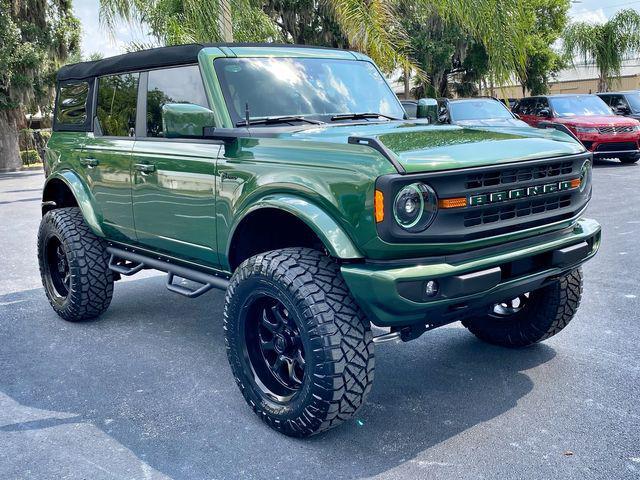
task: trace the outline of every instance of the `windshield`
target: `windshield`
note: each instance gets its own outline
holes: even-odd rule
[[[514,117],[501,102],[495,100],[486,99],[482,100],[449,102],[449,113],[452,121],[476,120],[497,119],[509,119]]]
[[[625,97],[633,113],[635,113],[640,112],[640,93],[633,93],[631,94],[625,94]]]
[[[551,105],[557,116],[562,117],[585,116],[605,115],[608,116],[612,115],[612,112],[602,99],[594,95],[585,95],[583,96],[557,97],[549,99]]]
[[[245,110],[248,105],[250,118],[289,116],[316,116],[325,121],[334,115],[353,113],[379,113],[398,118],[404,118],[403,108],[377,69],[369,62],[361,61],[310,58],[222,58],[214,60],[214,65],[234,124],[245,119]]]

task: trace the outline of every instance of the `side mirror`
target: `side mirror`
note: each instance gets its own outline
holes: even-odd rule
[[[539,111],[538,116],[544,117],[547,118],[551,117],[551,113],[549,109],[548,108],[544,108]]]
[[[209,127],[215,125],[214,113],[210,110],[199,105],[191,104],[165,104],[162,108],[162,120],[164,136],[167,138],[192,137],[202,137],[204,127]]]
[[[436,123],[438,118],[438,104],[436,99],[430,98],[422,98],[418,100],[416,114],[416,118],[421,119],[425,118],[429,119],[429,123]]]

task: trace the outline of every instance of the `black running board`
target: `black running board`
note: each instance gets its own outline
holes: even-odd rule
[[[191,298],[197,297],[205,293],[214,288],[219,289],[226,290],[229,284],[229,279],[210,274],[184,266],[149,256],[115,247],[109,246],[107,250],[110,256],[109,268],[113,271],[126,276],[132,275],[145,268],[154,269],[168,273],[166,284],[167,289],[175,293]],[[174,277],[183,278],[201,284],[198,288],[192,289],[179,285],[173,283]],[[125,261],[124,265],[121,261]]]

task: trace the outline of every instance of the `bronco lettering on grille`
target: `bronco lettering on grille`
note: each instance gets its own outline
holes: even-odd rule
[[[471,196],[469,198],[469,206],[479,206],[487,204],[519,199],[529,197],[570,190],[577,187],[571,179],[563,181],[540,185],[532,186],[525,188],[521,188],[510,190],[506,190]]]

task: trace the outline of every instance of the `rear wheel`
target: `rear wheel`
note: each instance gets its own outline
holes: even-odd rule
[[[515,298],[505,300],[491,306],[486,315],[465,320],[461,323],[480,339],[489,343],[509,347],[524,347],[544,340],[558,333],[567,326],[577,311],[580,302],[582,290],[582,274],[580,269],[576,269],[553,283],[541,289],[523,294]]]
[[[258,416],[271,427],[287,435],[302,437],[311,435],[335,426],[352,417],[362,404],[371,387],[374,371],[373,343],[369,323],[349,293],[335,262],[318,251],[305,248],[289,248],[254,256],[239,266],[233,276],[225,298],[224,325],[228,358],[237,383],[247,402]]]
[[[93,233],[85,222],[78,207],[55,209],[46,213],[41,221],[38,237],[38,257],[42,281],[48,300],[58,315],[69,321],[80,321],[96,317],[105,311],[111,302],[113,291],[113,274],[108,267],[109,258],[104,241]]]

